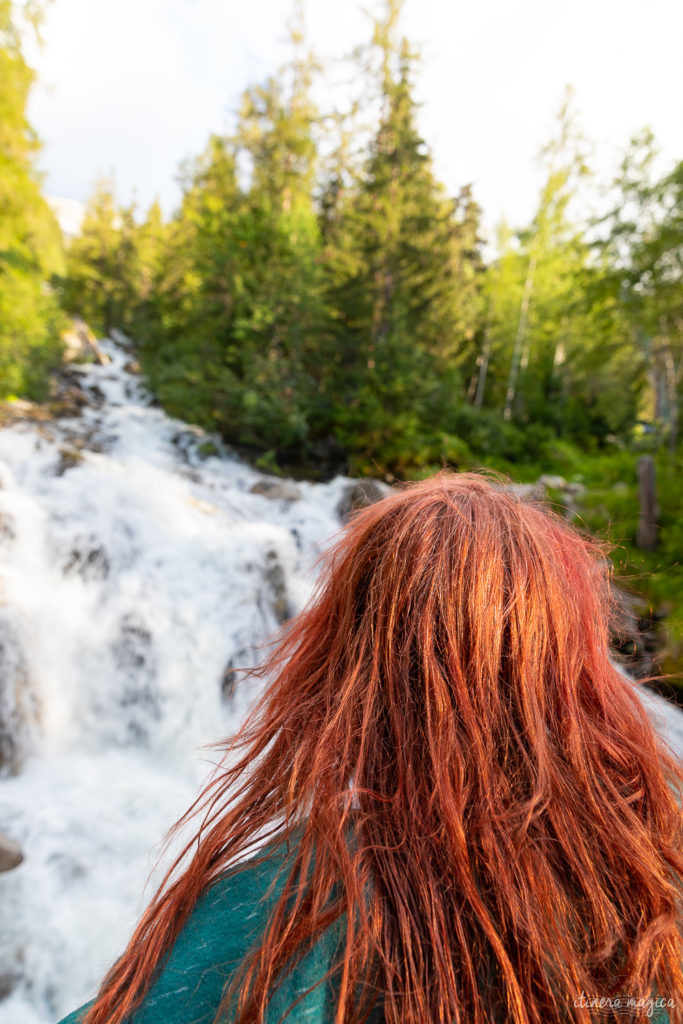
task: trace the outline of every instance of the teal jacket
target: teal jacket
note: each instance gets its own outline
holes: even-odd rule
[[[262,934],[288,874],[288,868],[277,875],[286,858],[284,845],[271,844],[267,849],[267,858],[251,858],[244,869],[217,882],[200,897],[158,975],[137,1011],[126,1024],[212,1024],[225,987],[251,946]],[[332,1024],[336,1005],[334,977],[316,985],[338,958],[341,949],[343,918],[326,932],[280,984],[268,1003],[267,1024],[276,1024],[295,1001],[303,996],[285,1019],[286,1024]],[[59,1024],[81,1024],[90,1002],[62,1020]],[[670,1024],[666,1010],[657,1008],[650,1019],[653,1024]],[[381,1024],[384,1015],[379,1005],[368,1024]]]
[[[284,845],[270,847],[266,861],[260,856],[247,861],[248,866],[211,886],[199,899],[152,986],[127,1024],[212,1024],[225,987],[250,948],[264,931],[271,912],[282,890],[290,869],[278,873],[286,858]],[[329,929],[280,984],[268,1005],[267,1022],[275,1024],[290,1006],[329,971],[340,949],[341,923],[337,923]],[[320,983],[301,999],[286,1018],[287,1023],[326,1024],[334,1019],[335,995],[333,981]],[[59,1024],[80,1024],[91,1003],[87,1003],[62,1020]]]

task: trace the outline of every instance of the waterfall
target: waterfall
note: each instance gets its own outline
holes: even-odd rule
[[[82,406],[79,414],[53,420],[16,422],[0,431],[0,831],[21,843],[25,857],[20,867],[0,875],[0,1024],[51,1024],[93,995],[97,984],[124,945],[153,887],[144,888],[164,834],[191,802],[216,757],[202,746],[235,732],[255,694],[253,681],[232,682],[231,667],[255,663],[257,645],[306,604],[315,581],[315,563],[341,527],[339,512],[352,481],[342,476],[324,484],[267,479],[202,431],[167,416],[142,389],[124,339],[102,341],[103,362],[73,367]],[[660,724],[683,752],[683,715],[655,696],[645,698]]]
[[[72,369],[87,400],[79,415],[45,422],[23,421],[0,430],[0,766],[0,830],[20,842],[26,858],[19,868],[0,876],[0,1015],[1,1024],[48,1024],[85,1000],[126,941],[143,905],[142,892],[160,839],[190,803],[217,755],[199,748],[234,732],[255,695],[253,680],[234,684],[227,669],[256,663],[259,644],[305,604],[314,584],[314,563],[342,526],[337,509],[351,482],[343,476],[325,484],[269,480],[199,430],[166,416],[142,389],[122,343],[102,342],[106,365],[91,364]]]

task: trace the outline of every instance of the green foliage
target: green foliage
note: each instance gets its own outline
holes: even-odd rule
[[[21,52],[20,23],[23,17],[36,22],[36,11],[31,7],[0,0],[0,190],[0,397],[17,394],[39,399],[46,393],[48,370],[60,360],[62,347],[59,334],[64,322],[49,282],[62,268],[61,235],[56,221],[42,195],[34,161],[39,148],[38,142],[26,118],[26,107],[29,91],[34,77]]]
[[[354,122],[318,111],[310,90],[319,66],[305,50],[301,26],[292,29],[292,60],[276,74],[245,91],[234,133],[210,138],[204,153],[183,168],[183,202],[167,224],[155,205],[139,223],[132,208],[119,208],[106,184],[94,196],[80,237],[70,246],[63,302],[103,331],[118,326],[135,338],[144,372],[167,411],[214,431],[263,466],[326,476],[340,470],[403,477],[420,475],[435,467],[492,464],[523,478],[546,470],[579,475],[577,452],[608,461],[646,428],[655,450],[663,437],[676,450],[682,367],[683,164],[657,179],[650,136],[635,140],[613,185],[614,208],[599,222],[586,223],[579,201],[590,175],[569,94],[563,101],[552,138],[539,156],[545,177],[532,223],[516,230],[500,225],[495,255],[486,262],[479,231],[480,213],[469,186],[450,198],[434,176],[430,154],[417,129],[413,85],[416,57],[399,32],[400,0],[386,0],[361,61],[364,95],[377,114],[362,152],[354,151]]]

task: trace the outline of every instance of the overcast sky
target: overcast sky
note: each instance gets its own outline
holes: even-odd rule
[[[416,96],[422,103],[419,125],[433,153],[437,173],[452,193],[471,182],[489,227],[504,214],[513,225],[525,222],[533,212],[540,182],[535,157],[548,136],[565,86],[572,83],[583,129],[597,147],[593,163],[605,177],[632,134],[649,124],[669,165],[683,156],[683,0],[436,0],[405,0],[403,32],[422,49],[422,62],[416,84]],[[226,130],[243,88],[273,72],[285,56],[286,25],[292,6],[288,0],[52,0],[43,29],[44,50],[30,56],[39,73],[28,113],[45,145],[41,159],[47,195],[86,200],[98,175],[114,175],[119,201],[137,200],[145,207],[158,195],[169,214],[180,197],[176,177],[181,159],[201,153],[210,132]],[[337,56],[368,37],[370,21],[355,0],[306,0],[309,40],[322,58]]]

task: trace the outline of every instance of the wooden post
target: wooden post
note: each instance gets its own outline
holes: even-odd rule
[[[657,542],[657,525],[658,511],[656,501],[656,487],[655,466],[653,457],[649,455],[643,455],[638,459],[637,470],[639,489],[640,512],[636,543],[642,550],[651,551],[655,549]]]

